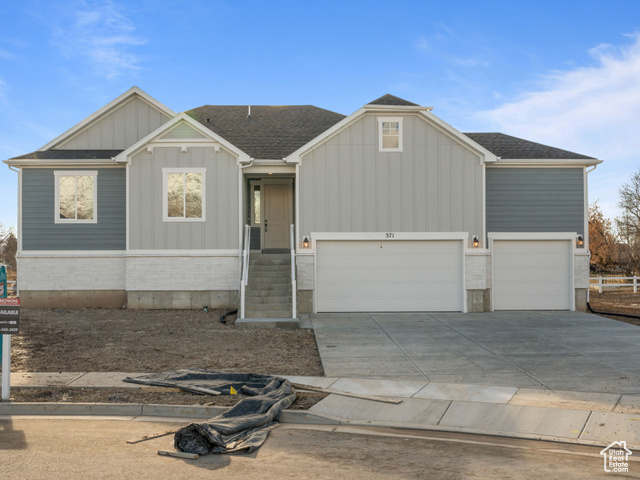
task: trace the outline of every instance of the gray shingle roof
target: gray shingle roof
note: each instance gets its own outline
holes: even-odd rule
[[[248,118],[248,106],[219,106],[205,105],[186,112],[190,116],[252,157],[258,159],[282,159],[307,143],[343,119],[344,115],[310,105],[294,106],[251,106],[251,116]]]
[[[57,149],[51,149],[53,150],[37,151],[12,158],[15,159],[94,159],[110,159],[116,156],[124,150],[121,149],[116,150],[110,149],[106,150],[90,149],[92,150],[72,149],[59,150]]]
[[[402,106],[420,106],[414,103],[392,95],[390,94],[386,94],[381,97],[368,103],[371,105],[381,105]]]
[[[497,156],[506,159],[594,159],[592,157],[549,146],[504,134],[500,133],[463,133],[467,136]]]
[[[258,159],[282,159],[324,132],[343,119],[344,115],[309,105],[297,106],[251,106],[251,117],[248,119],[248,106],[216,106],[206,105],[186,112],[190,116],[252,157]],[[470,138],[497,156],[506,159],[593,159],[591,157],[545,145],[500,133],[464,133]],[[111,159],[124,150],[107,149],[103,150],[91,150],[55,150],[37,151],[16,157],[12,159],[41,159],[45,160],[68,159]],[[411,102],[386,94],[370,104],[383,105],[402,105],[415,106]]]

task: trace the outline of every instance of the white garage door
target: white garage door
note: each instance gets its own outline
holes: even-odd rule
[[[492,297],[494,310],[571,310],[572,277],[571,272],[571,242],[564,240],[532,240],[528,241],[516,240],[493,240],[493,293]]]
[[[316,244],[316,303],[318,312],[414,311],[463,311],[463,241],[340,241],[318,240]]]

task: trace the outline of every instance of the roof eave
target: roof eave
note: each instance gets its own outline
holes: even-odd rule
[[[603,163],[603,161],[595,158],[581,159],[517,159],[499,158],[497,162],[494,163],[495,166],[570,166],[594,166]]]
[[[110,159],[9,159],[1,161],[7,165],[20,167],[21,166],[111,166],[118,165],[114,158]]]

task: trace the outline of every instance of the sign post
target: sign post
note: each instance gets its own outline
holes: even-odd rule
[[[2,367],[1,390],[1,400],[10,400],[10,371],[11,349],[11,335],[19,333],[20,298],[0,298],[0,334],[2,334]]]

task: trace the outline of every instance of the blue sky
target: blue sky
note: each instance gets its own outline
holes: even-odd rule
[[[177,112],[205,104],[310,104],[347,114],[387,92],[435,109],[433,113],[463,132],[498,131],[590,155],[606,161],[588,176],[590,202],[598,199],[607,217],[617,215],[618,187],[640,168],[640,3],[634,0],[576,1],[350,1],[153,1],[24,0],[0,5],[0,160],[36,150],[134,85]],[[17,174],[0,165],[1,221],[5,226],[16,224]]]

